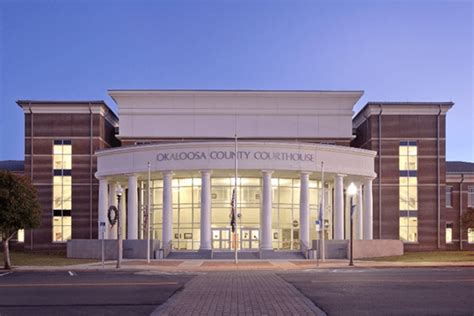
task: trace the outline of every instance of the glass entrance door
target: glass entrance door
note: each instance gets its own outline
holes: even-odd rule
[[[230,242],[230,229],[226,228],[213,228],[212,231],[212,248],[218,250],[230,250],[231,243]]]
[[[289,229],[282,229],[282,245],[281,249],[290,250],[295,250],[299,249],[300,245],[299,240],[299,229],[293,229],[287,228]]]
[[[259,249],[259,229],[251,228],[242,228],[241,231],[241,249],[244,250],[252,250]]]

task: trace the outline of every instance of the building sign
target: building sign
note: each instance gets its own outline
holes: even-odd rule
[[[255,151],[237,151],[237,159],[242,160],[287,161],[314,162],[314,156],[312,153],[290,152]],[[161,162],[168,161],[208,160],[235,160],[235,151],[212,151],[208,152],[200,151],[181,151],[183,152],[162,153],[158,153],[156,157],[157,161]]]

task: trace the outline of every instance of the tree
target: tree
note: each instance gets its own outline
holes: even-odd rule
[[[30,229],[39,227],[41,218],[41,210],[36,191],[28,179],[24,177],[15,175],[7,171],[0,171],[0,230],[2,241],[4,260],[4,265],[5,269],[11,269],[9,246],[9,241],[19,229]]]
[[[469,209],[468,211],[464,212],[461,218],[461,220],[463,228],[467,229],[468,228],[474,228],[474,209]]]

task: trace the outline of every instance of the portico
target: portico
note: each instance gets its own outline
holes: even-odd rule
[[[364,201],[359,217],[363,225],[356,226],[356,236],[372,239],[372,200],[371,180],[374,176],[373,169],[374,152],[342,146],[314,144],[299,144],[267,142],[239,142],[239,172],[237,198],[238,213],[242,216],[238,219],[237,247],[243,250],[297,250],[311,248],[311,240],[316,239],[315,222],[319,215],[321,195],[325,193],[324,217],[326,221],[326,239],[344,240],[344,223],[345,215],[344,190],[352,181],[361,188],[357,201]],[[230,215],[231,192],[235,182],[233,167],[235,160],[232,141],[146,145],[113,149],[98,152],[99,204],[99,221],[106,217],[107,201],[111,203],[110,192],[118,183],[127,188],[126,239],[140,239],[146,219],[143,215],[146,198],[146,176],[148,161],[152,170],[151,192],[153,237],[176,250],[211,250],[220,251],[231,250],[233,243],[230,232]],[[322,160],[325,166],[325,189],[323,193],[322,175],[319,167]],[[114,232],[110,229],[106,236],[113,238]]]

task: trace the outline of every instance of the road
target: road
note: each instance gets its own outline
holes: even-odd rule
[[[354,268],[350,269],[311,269],[294,272],[257,271],[245,272],[213,272],[188,274],[184,273],[179,274],[154,271],[75,271],[35,272],[17,271],[7,274],[0,272],[0,315],[148,315],[186,284],[186,288],[174,298],[173,304],[167,304],[168,311],[188,306],[194,311],[207,311],[211,314],[223,314],[230,306],[234,312],[241,311],[271,315],[270,311],[278,311],[282,314],[308,314],[299,311],[306,297],[329,315],[474,315],[474,268],[400,268],[394,269]],[[294,285],[303,295],[299,294],[290,284]]]
[[[374,269],[356,269],[317,270],[287,273],[279,273],[280,277],[292,284],[314,303],[329,315],[454,315],[474,315],[474,268],[444,268],[440,269],[428,268]]]
[[[68,271],[50,272],[15,272],[8,274],[0,273],[0,316],[13,315],[148,315],[184,285],[193,276],[185,274],[180,275],[125,271],[97,272]]]

